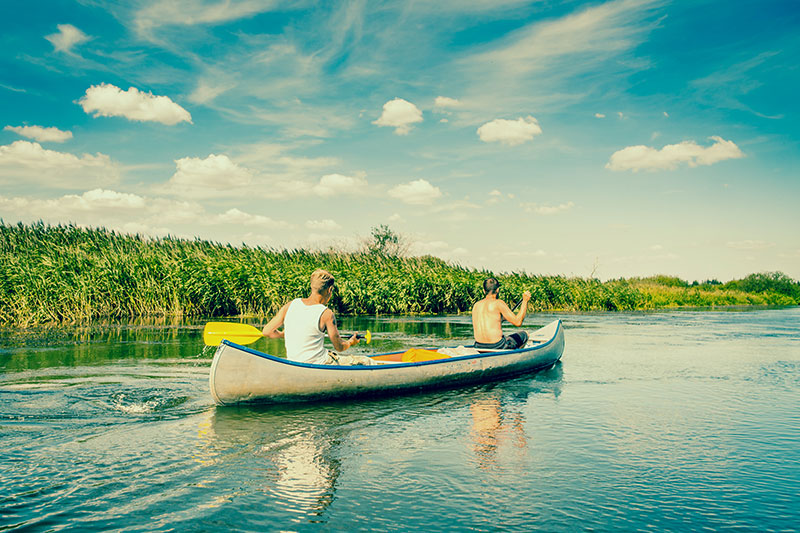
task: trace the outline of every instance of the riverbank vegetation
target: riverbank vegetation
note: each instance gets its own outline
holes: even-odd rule
[[[352,253],[264,249],[166,237],[155,239],[69,225],[49,226],[41,223],[9,225],[0,221],[0,324],[28,325],[52,322],[82,322],[100,318],[128,318],[144,316],[263,316],[272,314],[289,299],[306,295],[309,275],[317,267],[326,268],[337,277],[337,293],[330,306],[340,314],[458,313],[467,311],[482,295],[481,283],[491,272],[462,267],[431,256],[409,257],[387,253],[379,246]],[[760,273],[723,284],[715,280],[691,283],[674,277],[660,276],[602,281],[598,279],[513,273],[496,275],[502,281],[501,297],[515,303],[523,290],[531,290],[533,310],[606,311],[742,305],[800,305],[800,283],[781,273]]]

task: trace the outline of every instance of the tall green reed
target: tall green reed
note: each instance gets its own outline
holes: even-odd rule
[[[0,323],[26,325],[53,322],[84,322],[101,318],[120,319],[147,316],[179,317],[186,316],[269,316],[289,299],[307,295],[309,274],[316,268],[326,268],[337,277],[338,292],[330,306],[342,314],[460,313],[468,311],[482,295],[481,282],[494,273],[455,265],[434,257],[398,257],[377,252],[353,253],[266,249],[168,237],[155,239],[69,225],[48,226],[42,223],[10,225],[0,221]],[[709,283],[691,285],[679,279],[663,276],[602,281],[597,279],[512,273],[496,275],[502,283],[500,296],[513,305],[525,289],[532,292],[531,308],[536,311],[565,310],[601,310],[608,311],[696,306],[745,305],[795,305],[800,303],[800,284],[780,273],[755,274],[727,284]]]

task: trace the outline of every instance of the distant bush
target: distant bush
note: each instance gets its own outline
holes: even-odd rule
[[[370,236],[362,241],[362,245],[363,251],[367,253],[391,256],[406,256],[411,244],[407,237],[396,232],[387,225],[381,225],[372,228]]]
[[[642,278],[641,281],[655,283],[655,284],[667,287],[688,287],[689,283],[677,277],[673,276],[662,275],[659,275],[646,278]]]
[[[782,294],[796,299],[800,297],[800,284],[782,272],[766,272],[750,274],[743,279],[729,282],[724,284],[723,288],[751,293],[773,293]]]

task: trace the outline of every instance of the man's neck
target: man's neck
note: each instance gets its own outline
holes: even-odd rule
[[[312,292],[309,296],[308,298],[304,299],[304,303],[309,304],[307,305],[319,304],[323,303],[323,297],[320,293]]]

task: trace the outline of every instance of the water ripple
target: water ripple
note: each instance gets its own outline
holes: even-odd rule
[[[796,530],[800,521],[797,473],[800,469],[800,343],[797,338],[800,311],[566,315],[567,345],[563,363],[552,370],[496,383],[428,393],[362,401],[287,406],[214,408],[208,393],[208,357],[198,345],[199,328],[121,328],[39,338],[32,334],[15,339],[0,351],[0,437],[4,446],[0,464],[0,530],[114,530],[135,531],[214,530],[355,531],[458,530],[462,531],[687,530]],[[393,319],[380,319],[386,342],[420,344],[464,336],[469,317],[403,317],[392,334]],[[350,329],[360,329],[358,319],[348,318]]]

